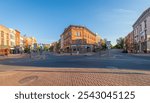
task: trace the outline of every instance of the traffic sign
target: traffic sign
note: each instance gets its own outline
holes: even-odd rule
[[[111,41],[106,41],[106,45],[108,49],[111,49]]]

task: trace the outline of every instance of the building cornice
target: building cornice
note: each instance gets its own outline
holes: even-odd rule
[[[141,22],[142,19],[148,16],[149,13],[150,15],[150,7],[147,9],[146,9],[136,21],[133,25],[133,27],[134,27]]]
[[[67,27],[62,34],[61,35],[61,36],[68,30],[72,27],[76,27],[85,29],[91,33],[95,36],[97,35],[94,33],[86,27],[85,26],[75,25],[70,25],[69,27],[68,25],[68,29]]]

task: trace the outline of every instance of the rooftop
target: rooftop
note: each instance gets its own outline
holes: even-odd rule
[[[68,28],[66,28],[62,34],[63,35],[69,28],[73,27],[77,27],[85,29],[92,33],[92,34],[96,36],[96,34],[94,33],[86,27],[85,26],[77,25],[69,25]]]
[[[150,11],[150,7],[147,9],[146,9],[136,21],[133,25],[133,26],[137,25],[135,24],[138,23],[143,16],[148,12]]]

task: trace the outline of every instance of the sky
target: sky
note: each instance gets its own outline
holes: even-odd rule
[[[101,37],[111,41],[111,42],[114,46],[117,38],[126,36],[128,33],[132,31],[132,26],[134,23],[142,13],[145,10],[149,7],[150,7],[150,0],[0,0],[0,24],[7,26],[5,27],[16,29],[20,31],[22,35],[33,36],[37,38],[38,43],[51,43],[60,39],[60,35],[63,33],[64,29],[70,25],[80,25],[85,26],[95,33],[98,33]]]

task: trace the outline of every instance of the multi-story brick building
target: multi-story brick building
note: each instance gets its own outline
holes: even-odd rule
[[[9,48],[10,46],[10,36],[9,29],[6,27],[2,25],[0,25],[0,42],[1,48]]]
[[[20,32],[18,30],[14,30],[16,31],[15,39],[16,43],[16,46],[20,46]]]
[[[19,51],[22,52],[23,52],[25,48],[24,43],[24,36],[20,36],[20,47]]]
[[[126,36],[124,40],[125,44],[125,50],[129,52],[130,53],[134,52],[134,35],[133,31],[131,32]]]
[[[15,30],[10,28],[9,31],[10,29],[10,51],[11,53],[15,53],[16,41],[16,31]]]
[[[34,49],[34,44],[38,42],[37,41],[35,37],[24,37],[24,44],[26,48]]]
[[[133,26],[134,36],[134,47],[136,52],[150,52],[150,8],[149,8],[142,13],[142,14],[134,24]]]
[[[34,44],[37,43],[36,39],[33,37],[25,37],[20,35],[20,31],[5,27],[6,26],[0,25],[0,54],[16,53],[18,53],[23,52],[25,47],[30,47],[31,49],[34,48]]]
[[[61,35],[61,50],[63,50],[65,52],[78,52],[76,51],[83,52],[88,52],[93,51],[94,47],[95,49],[96,41],[96,34],[92,32],[92,31],[85,27],[84,26],[70,25],[69,27],[65,29],[63,33]]]
[[[10,27],[9,31],[10,29],[10,52],[13,53],[19,53],[20,51],[21,46],[20,43],[20,38],[21,36],[19,31],[17,30],[11,29]]]
[[[10,32],[8,28],[2,25],[0,25],[0,54],[2,55],[6,54],[6,56],[9,52],[10,46],[10,33],[8,32]]]

